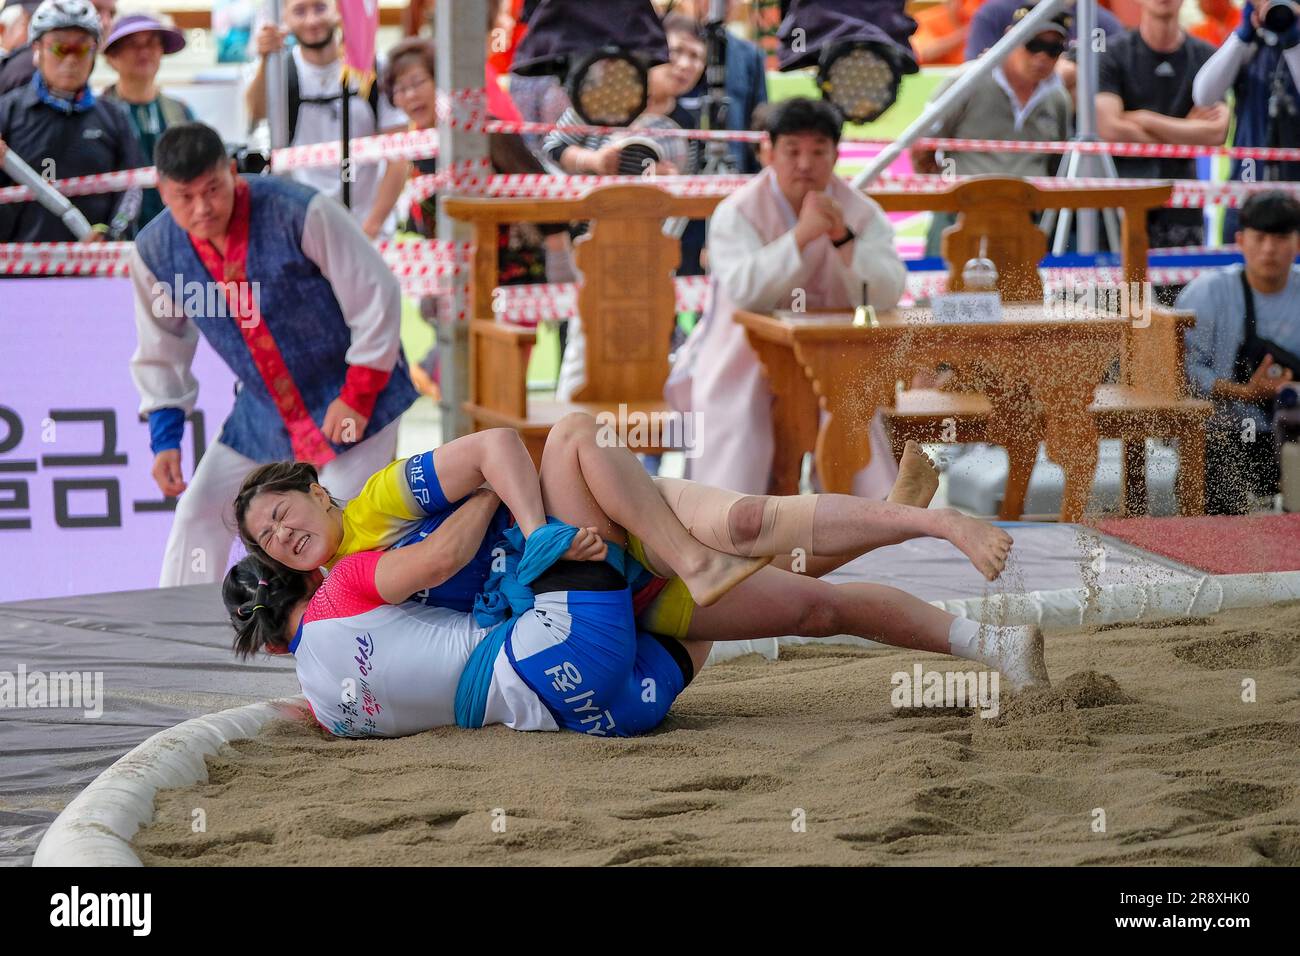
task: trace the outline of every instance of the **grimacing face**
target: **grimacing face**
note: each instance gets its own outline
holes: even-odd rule
[[[243,531],[269,556],[287,567],[303,572],[315,570],[334,558],[342,541],[341,523],[331,515],[331,502],[328,492],[318,484],[312,484],[310,492],[263,492],[256,495],[250,503],[245,514]]]
[[[805,195],[810,191],[824,191],[829,184],[838,155],[837,145],[828,136],[813,132],[781,134],[772,146],[771,163],[781,188],[797,213]]]
[[[179,227],[197,237],[209,240],[219,239],[225,235],[233,211],[236,177],[234,161],[220,161],[209,171],[188,182],[179,182],[166,177],[159,177],[158,188],[161,197]]]

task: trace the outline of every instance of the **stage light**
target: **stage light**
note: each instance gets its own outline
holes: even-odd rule
[[[823,97],[834,104],[852,122],[864,123],[876,119],[894,104],[902,75],[919,72],[909,39],[917,24],[904,11],[904,0],[786,0],[782,5],[783,20],[778,31],[780,70],[787,71],[814,65],[818,67],[817,83]]]
[[[524,76],[552,75],[562,78],[574,109],[586,124],[625,126],[645,111],[649,67],[668,62],[667,40],[651,0],[600,0],[596,3],[573,0],[541,0],[527,21],[527,30],[516,52],[511,72]]]
[[[585,122],[595,125],[626,126],[644,111],[646,105],[648,76],[646,68],[637,58],[617,48],[609,47],[584,56],[571,70],[566,80],[566,89],[574,109]]]
[[[885,112],[895,101],[901,76],[889,53],[871,44],[854,43],[835,48],[827,48],[820,63],[817,82],[824,98],[832,102],[849,121],[857,123],[871,122]]]

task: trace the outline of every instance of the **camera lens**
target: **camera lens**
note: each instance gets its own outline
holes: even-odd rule
[[[1297,14],[1294,5],[1288,0],[1272,0],[1265,5],[1262,21],[1265,28],[1276,34],[1284,33],[1296,22]]]

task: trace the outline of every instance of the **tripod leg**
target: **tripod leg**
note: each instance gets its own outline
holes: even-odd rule
[[[1121,234],[1117,212],[1115,208],[1104,209],[1104,219],[1110,250],[1116,253],[1120,248]],[[1119,179],[1113,157],[1108,153],[1100,153],[1099,157],[1104,176],[1113,179]]]

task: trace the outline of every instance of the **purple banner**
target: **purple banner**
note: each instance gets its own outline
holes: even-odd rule
[[[138,419],[139,398],[128,371],[136,340],[131,283],[127,278],[0,279],[0,601],[4,601],[156,587],[175,503],[165,501],[152,478],[148,427]],[[188,481],[201,449],[213,441],[233,403],[234,376],[202,339],[192,367],[201,387],[195,416],[187,423],[182,453],[184,475]]]

